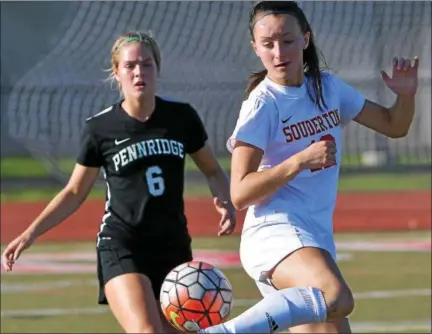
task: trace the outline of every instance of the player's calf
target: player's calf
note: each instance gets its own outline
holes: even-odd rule
[[[211,327],[199,332],[201,333],[275,333],[283,331],[291,327],[311,323],[318,323],[326,321],[327,312],[324,297],[321,291],[312,287],[301,287],[297,288],[290,288],[279,290],[267,295],[259,302],[238,316],[222,324]]]

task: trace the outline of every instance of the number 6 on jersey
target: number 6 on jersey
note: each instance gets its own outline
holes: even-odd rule
[[[165,187],[164,180],[162,176],[162,171],[160,167],[156,166],[152,166],[147,169],[145,174],[146,176],[146,180],[148,185],[148,189],[151,195],[155,197],[160,196],[164,193]]]

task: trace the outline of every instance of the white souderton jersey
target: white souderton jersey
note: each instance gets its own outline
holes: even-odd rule
[[[266,78],[252,91],[247,100],[243,102],[238,120],[234,131],[227,143],[227,148],[231,153],[236,139],[255,146],[265,151],[258,170],[265,170],[277,165],[293,155],[305,149],[314,142],[321,140],[335,140],[337,149],[337,165],[319,170],[305,170],[300,173],[291,181],[283,186],[266,201],[249,207],[244,226],[244,230],[255,224],[253,218],[277,212],[287,213],[292,221],[299,220],[304,224],[313,228],[323,229],[327,233],[333,232],[332,218],[336,200],[338,180],[341,158],[342,134],[341,127],[356,116],[361,110],[365,101],[364,96],[342,80],[328,73],[323,73],[323,95],[327,107],[323,113],[311,99],[307,91],[307,85],[311,83],[310,78],[305,78],[304,84],[300,87],[288,87],[278,85]]]

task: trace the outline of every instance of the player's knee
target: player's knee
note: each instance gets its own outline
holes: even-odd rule
[[[352,293],[349,287],[345,284],[341,284],[339,283],[332,286],[324,291],[324,298],[326,302],[327,306],[327,313],[329,319],[342,319],[346,317],[351,314],[354,308],[354,298]]]

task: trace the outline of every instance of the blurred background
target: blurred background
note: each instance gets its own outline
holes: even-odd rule
[[[118,92],[105,81],[110,63],[110,50],[117,36],[131,30],[151,31],[161,46],[163,59],[158,91],[159,95],[189,102],[197,109],[206,126],[212,146],[228,174],[231,163],[224,143],[234,128],[242,101],[248,75],[262,67],[249,45],[248,19],[252,1],[201,1],[79,2],[71,1],[17,2],[1,2],[1,157],[2,245],[21,231],[69,178],[85,119],[119,100]],[[353,123],[344,128],[343,162],[341,167],[340,196],[335,216],[335,228],[341,251],[341,265],[359,298],[358,309],[353,316],[357,332],[430,332],[430,280],[431,98],[431,3],[427,1],[299,1],[313,27],[317,42],[331,70],[374,101],[391,106],[396,98],[381,80],[380,70],[391,72],[393,56],[420,57],[419,87],[416,99],[416,115],[407,138],[390,140]],[[101,182],[92,193],[89,206],[85,206],[65,226],[49,233],[43,243],[33,246],[16,275],[2,276],[2,332],[111,332],[120,330],[105,308],[95,308],[94,241],[102,210],[104,190]],[[239,227],[235,236],[221,240],[212,238],[213,228],[204,233],[200,225],[213,210],[208,200],[209,194],[203,178],[191,161],[186,160],[186,201],[196,255],[224,268],[236,289],[239,301],[234,312],[238,313],[259,297],[253,283],[244,273],[237,263],[223,262],[224,254],[231,250],[231,258],[237,254]],[[42,293],[48,293],[48,297],[40,298]]]
[[[43,177],[63,180],[67,176],[77,149],[84,119],[118,100],[119,96],[104,80],[108,75],[104,70],[110,68],[110,50],[117,36],[129,30],[152,31],[164,53],[158,94],[190,102],[199,112],[208,130],[212,146],[221,158],[228,158],[224,143],[233,130],[241,104],[247,77],[251,72],[260,68],[259,60],[249,46],[248,18],[251,2],[192,1],[156,2],[138,2],[3,2],[1,14],[1,81],[2,113],[1,150],[2,158],[33,158],[41,162],[48,171]],[[344,156],[343,173],[388,172],[407,172],[430,171],[431,158],[431,2],[402,1],[392,2],[322,2],[308,1],[301,3],[314,29],[318,43],[331,70],[372,99],[390,107],[395,98],[380,78],[380,69],[391,71],[393,56],[420,57],[420,77],[416,116],[407,139],[389,140],[355,124],[349,125],[344,132]],[[15,164],[14,172],[4,169],[6,184],[21,182],[12,178],[19,170]]]

